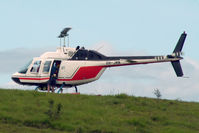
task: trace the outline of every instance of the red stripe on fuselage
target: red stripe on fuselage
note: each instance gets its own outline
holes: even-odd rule
[[[102,70],[103,66],[87,66],[85,67],[80,67],[80,68],[77,72],[72,79],[58,79],[58,81],[68,81],[79,80],[83,80],[88,79],[95,78],[101,70]]]

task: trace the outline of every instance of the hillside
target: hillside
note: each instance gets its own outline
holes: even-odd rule
[[[165,100],[127,96],[123,94],[115,96],[97,96],[81,95],[59,94],[45,93],[30,91],[0,89],[0,133],[19,133],[23,132],[32,133],[63,133],[61,132],[71,133],[141,133],[195,133],[199,131],[199,103]]]

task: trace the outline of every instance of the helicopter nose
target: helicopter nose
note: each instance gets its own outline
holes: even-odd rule
[[[11,78],[12,78],[13,81],[19,84],[21,84],[20,80],[19,79],[18,73],[14,73]]]
[[[17,83],[20,84],[21,84],[21,83],[18,77],[12,77],[12,80]]]

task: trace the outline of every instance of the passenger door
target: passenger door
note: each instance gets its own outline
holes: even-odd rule
[[[53,76],[51,75],[56,74],[57,79],[59,75],[60,64],[61,66],[61,61],[59,60],[54,60],[51,68],[50,76]]]
[[[53,60],[52,59],[50,60],[49,58],[47,61],[46,59],[43,63],[43,67],[41,75],[41,77],[47,79],[48,78],[49,80],[50,74],[50,73],[52,65]]]

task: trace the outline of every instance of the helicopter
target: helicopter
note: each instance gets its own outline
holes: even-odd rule
[[[63,29],[58,37],[60,40],[60,47],[57,48],[55,52],[47,52],[43,53],[40,57],[35,57],[29,62],[20,70],[12,75],[12,80],[17,83],[23,85],[32,85],[37,86],[35,90],[46,90],[50,78],[54,73],[51,71],[54,69],[56,73],[56,87],[59,88],[58,93],[64,89],[62,88],[75,87],[76,94],[78,91],[77,86],[89,83],[98,80],[103,73],[107,68],[113,67],[117,67],[131,65],[147,64],[152,63],[156,63],[171,62],[177,77],[183,77],[183,72],[181,67],[180,60],[183,59],[182,54],[182,49],[187,35],[184,31],[181,35],[174,50],[173,50],[172,54],[167,55],[151,56],[107,56],[102,54],[95,50],[90,50],[83,47],[78,46],[74,48],[69,47],[69,36],[68,31],[72,29],[67,27]],[[65,46],[65,38],[68,37],[68,47]],[[61,39],[64,39],[64,43],[61,47]]]

